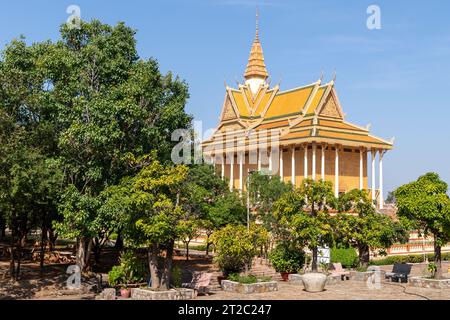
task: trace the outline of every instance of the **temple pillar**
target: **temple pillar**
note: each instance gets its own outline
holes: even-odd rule
[[[360,148],[359,151],[360,156],[359,171],[359,189],[362,190],[363,190],[363,165],[364,167],[363,158],[363,148]]]
[[[222,155],[221,171],[221,176],[222,180],[224,179],[225,175],[225,157],[223,153]]]
[[[385,151],[381,150],[379,152],[379,187],[380,191],[379,200],[379,209],[383,209],[384,205],[383,190],[383,158],[384,152]]]
[[[339,195],[339,148],[337,145],[335,148],[335,197],[338,197]]]
[[[312,178],[315,182],[316,178],[316,152],[317,146],[315,142],[313,142],[312,147]]]
[[[304,178],[307,179],[308,177],[308,146],[309,145],[305,144],[304,149]]]
[[[234,152],[231,157],[230,166],[230,182],[229,186],[231,192],[232,191],[234,187]]]
[[[257,159],[258,165],[258,172],[261,172],[262,167],[261,164],[261,152],[259,148],[258,149],[257,155],[258,161]]]
[[[245,153],[240,153],[239,162],[239,186],[240,194],[242,194],[243,186],[243,158],[245,157]]]
[[[371,155],[372,159],[371,166],[371,183],[372,199],[373,201],[376,200],[376,195],[375,170],[375,164],[376,152],[378,152],[374,149],[371,149]]]
[[[291,182],[295,187],[295,146],[292,147],[291,162]]]
[[[321,152],[322,150],[321,157],[321,178],[324,182],[325,180],[325,152],[326,146],[327,145],[323,144],[322,145]]]
[[[280,169],[279,168],[280,177],[281,181],[283,181],[283,149],[284,148],[280,147],[280,163],[279,161]]]

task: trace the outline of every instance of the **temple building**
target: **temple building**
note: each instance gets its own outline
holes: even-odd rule
[[[393,140],[389,141],[370,135],[369,126],[363,127],[347,122],[337,94],[334,80],[324,83],[322,79],[303,86],[287,90],[281,89],[279,85],[271,86],[268,80],[269,74],[267,70],[257,27],[244,76],[245,81],[234,88],[225,85],[225,94],[219,123],[213,135],[202,143],[203,155],[215,165],[216,173],[229,181],[230,189],[245,190],[248,174],[254,171],[262,171],[278,176],[284,181],[299,186],[304,178],[321,179],[333,182],[335,195],[357,188],[368,190],[380,209],[383,209],[383,155],[393,148]],[[370,185],[368,177],[369,167],[371,176]]]

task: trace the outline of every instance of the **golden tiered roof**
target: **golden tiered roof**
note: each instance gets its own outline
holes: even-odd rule
[[[321,79],[308,85],[281,92],[279,85],[272,88],[265,82],[257,88],[257,92],[252,92],[249,84],[239,84],[237,89],[226,86],[226,93],[218,128],[209,140],[203,142],[203,146],[219,144],[224,143],[225,131],[234,130],[235,138],[244,137],[250,138],[244,144],[248,146],[255,144],[251,141],[260,130],[270,130],[279,135],[281,145],[289,145],[313,142],[320,143],[337,144],[345,146],[384,149],[388,150],[393,148],[393,141],[387,141],[370,134],[368,129],[347,122],[336,93],[334,80],[323,84]],[[246,80],[250,78],[261,78],[266,80],[268,76],[258,32],[258,21],[257,23],[256,33],[245,74]]]
[[[334,81],[323,84],[321,80],[311,84],[282,92],[278,86],[271,88],[267,85],[262,86],[253,96],[248,85],[240,84],[237,89],[226,87],[227,91],[218,129],[209,141],[204,141],[204,145],[218,143],[223,143],[225,131],[231,129],[235,130],[236,136],[245,136],[250,137],[261,130],[275,130],[279,134],[281,145],[287,145],[308,142],[339,144],[346,146],[385,149],[392,149],[393,143],[371,135],[368,129],[347,122],[336,93]]]

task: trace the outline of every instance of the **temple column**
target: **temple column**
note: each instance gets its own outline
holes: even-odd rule
[[[234,152],[231,157],[230,168],[230,182],[229,186],[231,192],[232,191],[234,187]]]
[[[379,152],[379,187],[380,191],[379,202],[379,209],[383,209],[384,205],[383,190],[383,158],[384,152],[385,151],[381,150]]]
[[[291,182],[295,187],[295,146],[292,147],[291,164]]]
[[[313,142],[312,147],[312,179],[315,180],[316,180],[316,151],[317,147],[315,142]]]
[[[212,158],[212,165],[214,170],[213,174],[214,173],[215,176],[216,174],[216,156],[215,154]]]
[[[322,150],[321,159],[321,178],[324,182],[325,180],[325,151],[326,147],[325,144],[322,144],[321,152]]]
[[[269,156],[269,174],[272,174],[272,149],[270,149]]]
[[[257,155],[258,161],[257,159],[258,165],[258,172],[261,172],[262,167],[261,166],[261,152],[259,148],[258,149]]]
[[[376,194],[375,171],[375,163],[376,153],[377,151],[375,149],[371,149],[371,155],[372,159],[371,166],[371,183],[372,199],[373,201],[376,200]]]
[[[280,176],[281,181],[283,181],[283,148],[280,148],[280,164],[279,162],[280,168],[279,170]]]
[[[308,177],[308,147],[307,143],[304,147],[304,178],[307,179]]]
[[[241,153],[239,159],[239,186],[240,194],[242,194],[243,186],[243,158],[245,157],[245,153]]]
[[[221,176],[222,180],[224,179],[225,175],[225,158],[223,154],[222,155],[221,171]]]
[[[339,149],[337,145],[335,148],[335,197],[338,197],[339,195]]]
[[[359,150],[360,155],[359,172],[359,186],[360,190],[363,190],[363,157],[363,148],[360,148]]]

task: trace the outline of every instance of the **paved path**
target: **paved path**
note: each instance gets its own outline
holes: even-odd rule
[[[303,290],[303,286],[286,283],[282,282],[278,282],[279,291],[275,292],[251,294],[248,295],[221,291],[214,291],[210,296],[198,296],[197,300],[240,300],[244,299],[253,300],[424,300],[428,299],[433,300],[450,300],[450,289],[436,289],[418,288],[405,284],[383,282],[380,289],[370,289],[366,286],[365,282],[348,280],[350,281],[343,281],[337,284],[326,287],[326,291],[319,293],[309,293]]]

